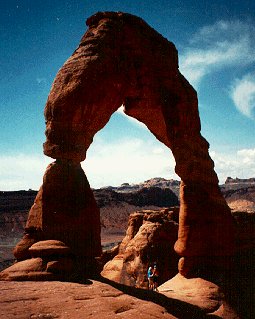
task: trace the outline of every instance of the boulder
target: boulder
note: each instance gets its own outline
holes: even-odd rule
[[[170,298],[175,298],[184,302],[197,306],[203,310],[208,313],[212,313],[219,309],[222,304],[224,299],[224,295],[219,286],[211,282],[201,278],[197,278],[187,279],[178,273],[175,277],[167,281],[158,287],[159,292]]]
[[[72,276],[74,277],[76,271],[75,266],[77,266],[77,262],[71,254],[70,248],[60,241],[54,240],[49,240],[45,241],[40,241],[32,245],[28,250],[29,254],[30,254],[29,259],[17,262],[0,273],[0,280],[20,280],[24,281],[35,280],[66,280]]]
[[[48,240],[44,241],[40,241],[32,245],[29,249],[29,251],[32,257],[37,257],[52,256],[50,255],[57,256],[63,256],[70,255],[70,248],[63,243],[63,242],[55,240]]]

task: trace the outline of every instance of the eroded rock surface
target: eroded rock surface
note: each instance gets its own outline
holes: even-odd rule
[[[175,242],[177,238],[178,224],[174,221],[178,219],[178,207],[171,209],[166,209],[159,211],[146,210],[136,212],[130,215],[128,227],[125,237],[119,247],[118,254],[110,261],[105,265],[102,272],[102,276],[120,283],[132,286],[144,288],[148,288],[147,275],[148,266],[157,263],[160,275],[160,282],[162,283],[175,275],[178,271],[178,257],[173,248]]]
[[[175,277],[167,281],[158,288],[159,292],[169,297],[177,298],[178,299],[192,304],[198,306],[205,311],[211,313],[218,310],[221,306],[224,298],[223,293],[218,285],[203,279],[199,278],[187,279],[179,274],[178,273]]]
[[[44,241],[40,241],[32,245],[28,250],[30,254],[30,258],[25,260],[16,262],[16,263],[0,273],[0,280],[5,280],[9,281],[14,280],[20,281],[27,280],[36,280],[40,281],[45,280],[65,280],[71,278],[71,274],[75,272],[75,263],[69,247],[68,247],[62,242],[55,240],[48,240]]]
[[[107,319],[118,318],[142,319],[146,318],[164,318],[168,319],[181,318],[189,319],[222,318],[228,319],[253,318],[249,316],[243,317],[236,314],[233,309],[229,308],[227,314],[225,309],[218,308],[217,317],[210,313],[214,311],[222,302],[222,300],[216,300],[217,291],[215,286],[209,283],[207,285],[212,288],[209,294],[202,298],[207,301],[207,305],[200,308],[201,302],[201,290],[205,293],[205,285],[193,283],[193,287],[189,286],[183,287],[182,296],[186,294],[185,302],[179,297],[178,288],[169,296],[163,294],[120,285],[115,285],[112,283],[104,283],[96,280],[92,280],[84,284],[56,282],[0,282],[0,317],[8,319],[25,319],[29,318],[34,319],[53,319],[58,318],[67,319],[72,318],[76,319],[87,318]]]
[[[36,197],[34,204],[30,210],[25,230],[26,234],[21,241],[16,247],[14,252],[15,256],[18,260],[26,259],[29,255],[28,250],[33,243],[39,240],[59,240],[65,243],[71,250],[74,255],[85,257],[95,256],[100,255],[101,251],[100,232],[100,214],[88,182],[80,164],[64,161],[56,161],[48,166],[44,176],[43,183]]]

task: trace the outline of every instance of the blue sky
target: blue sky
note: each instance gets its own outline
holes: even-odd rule
[[[43,155],[42,144],[45,140],[43,110],[51,85],[58,70],[75,49],[86,29],[85,19],[97,11],[122,11],[131,13],[139,16],[176,45],[179,53],[180,70],[198,92],[200,114],[202,125],[202,134],[210,142],[210,153],[215,163],[215,168],[221,183],[229,176],[244,178],[255,176],[255,144],[254,140],[255,114],[255,0],[210,1],[128,0],[109,1],[72,0],[1,0],[0,5],[0,90],[1,124],[0,155],[0,190],[39,189],[45,168],[52,160]],[[86,159],[82,164],[92,187],[99,187],[109,185],[118,185],[123,182],[136,183],[154,177],[177,178],[174,172],[174,160],[169,149],[156,140],[143,125],[125,116],[121,111],[114,114],[104,129],[97,134]]]

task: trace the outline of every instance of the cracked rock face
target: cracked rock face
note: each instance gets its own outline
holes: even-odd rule
[[[214,164],[208,153],[209,144],[201,135],[197,96],[195,90],[178,70],[178,55],[174,44],[164,38],[141,19],[130,14],[111,12],[101,12],[87,19],[88,29],[76,50],[59,71],[52,86],[45,108],[46,130],[46,140],[43,153],[57,160],[47,168],[42,186],[30,212],[26,230],[30,242],[48,239],[57,239],[63,241],[76,255],[95,256],[100,252],[99,213],[88,183],[79,163],[85,159],[87,150],[92,142],[95,134],[106,125],[113,113],[122,105],[126,114],[143,122],[156,138],[171,149],[176,161],[175,171],[181,178],[179,234],[175,247],[176,252],[187,260],[184,268],[187,273],[189,266],[196,267],[195,263],[188,262],[189,258],[198,257],[206,263],[207,257],[212,255],[223,257],[232,255],[233,246],[233,221],[228,207],[219,190],[217,176],[214,170]],[[29,244],[23,243],[19,246],[28,248]],[[19,255],[26,256],[26,252],[19,251]],[[63,172],[66,179],[61,178]],[[93,243],[91,249],[88,243]]]

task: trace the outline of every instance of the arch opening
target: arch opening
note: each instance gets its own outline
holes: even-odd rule
[[[111,117],[108,123],[95,136],[92,143],[88,149],[85,161],[81,164],[85,171],[92,188],[99,188],[109,186],[118,186],[125,182],[132,184],[138,184],[155,177],[160,177],[168,179],[175,179],[180,180],[174,171],[175,162],[171,150],[167,147],[154,136],[142,122],[140,122],[118,110]]]

